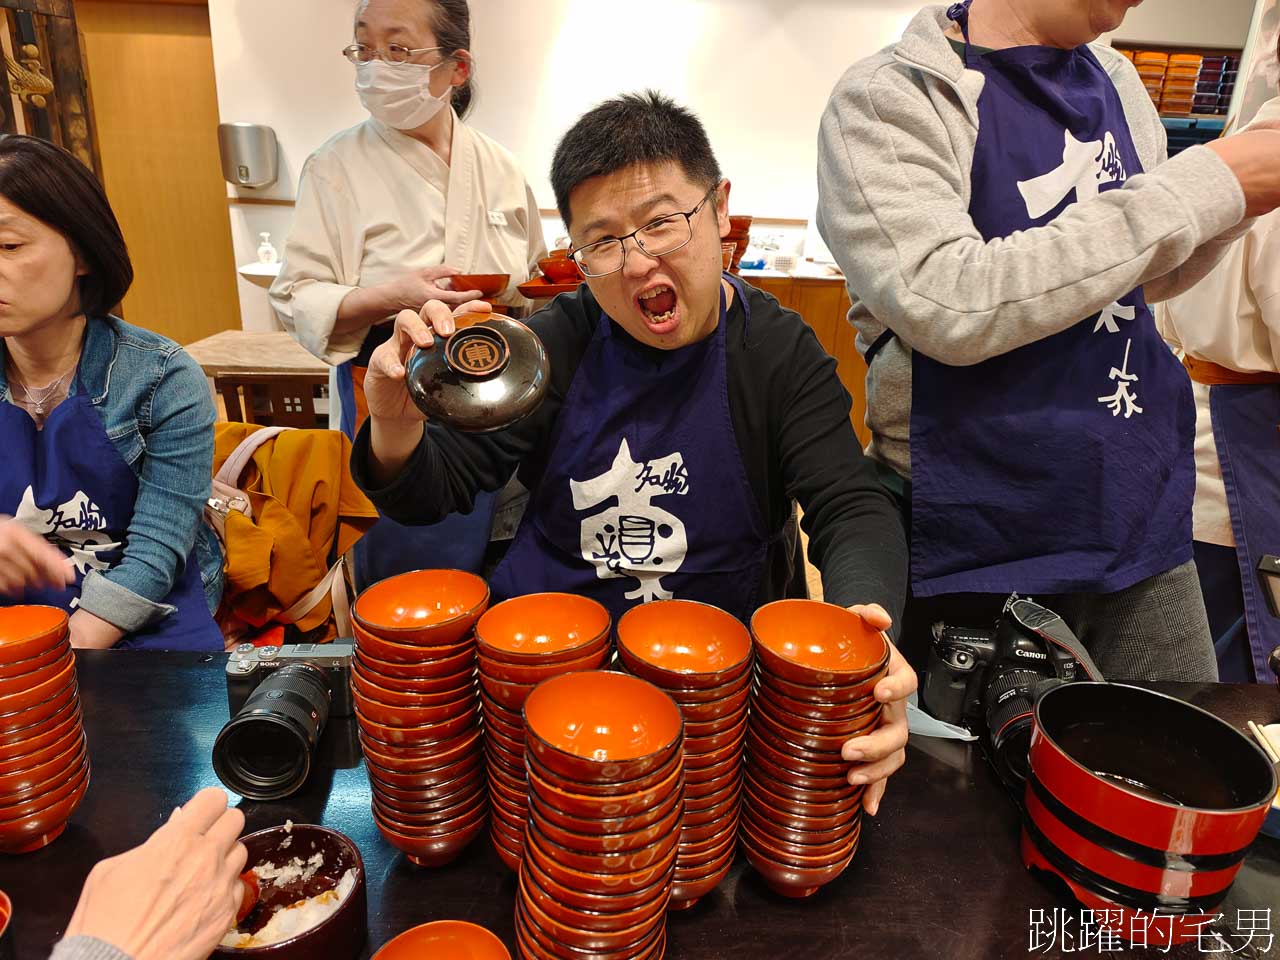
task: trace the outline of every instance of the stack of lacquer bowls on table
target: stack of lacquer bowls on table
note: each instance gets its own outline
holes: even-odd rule
[[[881,708],[873,694],[875,684],[886,675],[890,650],[886,637],[843,608],[806,600],[783,600],[761,607],[751,619],[756,665],[746,753],[746,768],[740,840],[748,859],[777,893],[793,897],[809,896],[844,871],[856,852],[860,833],[863,787],[849,785],[850,764],[841,757],[845,741],[869,733],[879,724]]]
[[[57,608],[42,606],[0,607],[0,853],[23,853],[40,849],[58,837],[83,797],[89,782],[89,762],[78,697],[74,657],[69,641],[67,613]]]
[[[537,683],[563,673],[596,669],[605,664],[610,652],[610,617],[607,609],[596,601],[570,594],[544,593],[513,598],[491,608],[476,625],[476,633],[491,813],[490,833],[498,855],[513,870],[518,869],[523,851],[528,789],[525,766],[525,732],[522,711],[526,698]]]
[[[713,606],[682,600],[655,601],[632,608],[620,619],[617,630],[619,659],[628,671],[662,688],[678,703],[684,719],[685,803],[670,910],[688,907],[717,886],[731,868],[737,837],[751,676],[752,644],[748,631],[735,617]]]
[[[541,683],[525,701],[526,750],[529,784],[529,814],[516,910],[517,943],[522,957],[550,960],[605,956],[619,960],[658,960],[665,950],[665,919],[676,862],[682,812],[683,766],[681,713],[671,698],[648,682],[620,673],[593,671],[564,674]]]
[[[352,670],[352,696],[373,797],[373,817],[382,836],[419,866],[436,866],[450,862],[482,831],[488,810],[473,628],[490,600],[487,584],[477,576],[456,570],[422,570],[387,578],[362,592],[353,608],[356,649]]]

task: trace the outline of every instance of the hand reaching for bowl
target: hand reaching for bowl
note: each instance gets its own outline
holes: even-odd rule
[[[395,318],[393,336],[373,351],[364,383],[364,391],[369,410],[372,476],[375,483],[385,484],[398,473],[419,443],[425,417],[413,402],[406,387],[406,363],[415,349],[431,347],[436,335],[447,337],[455,331],[455,318],[463,315],[492,312],[490,303],[472,300],[452,308],[441,300],[431,300],[420,311],[402,310]]]
[[[248,858],[244,846],[237,841],[245,820],[239,810],[229,809],[225,792],[207,787],[180,808],[140,846],[98,863],[88,876],[66,934],[67,938],[89,936],[110,944],[137,960],[205,960],[234,922],[245,891],[239,876]]]
[[[889,777],[903,765],[908,734],[906,701],[917,688],[917,675],[891,642],[887,675],[876,684],[873,695],[883,706],[881,723],[872,733],[851,739],[843,745],[843,758],[854,763],[849,775],[849,782],[854,785],[868,784],[863,796],[864,811],[873,816],[877,813]],[[879,604],[849,606],[849,611],[858,614],[870,626],[878,630],[888,630],[893,620]]]

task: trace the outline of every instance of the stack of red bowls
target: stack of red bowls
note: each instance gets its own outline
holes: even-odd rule
[[[860,833],[863,787],[848,784],[849,763],[841,757],[845,741],[871,732],[880,721],[881,705],[873,698],[874,685],[887,674],[890,647],[884,635],[866,625],[860,617],[840,607],[807,600],[783,600],[761,607],[751,619],[756,665],[746,755],[746,768],[740,840],[748,859],[777,893],[792,897],[807,897],[841,874],[856,853]]]
[[[525,733],[522,712],[525,700],[536,684],[559,674],[600,668],[609,656],[611,619],[606,608],[594,600],[569,594],[545,593],[513,598],[493,607],[477,622],[476,631],[489,791],[492,809],[490,833],[499,856],[512,870],[518,870],[522,855],[527,807],[527,782],[525,770]]]
[[[419,866],[437,866],[450,862],[482,831],[487,813],[486,786],[473,627],[487,607],[490,591],[482,578],[457,570],[422,570],[387,578],[364,591],[353,606],[356,654],[352,666],[352,696],[373,797],[373,818],[383,837]]]
[[[85,794],[89,779],[89,761],[78,697],[74,658],[69,639],[66,611],[48,606],[0,606],[0,853],[17,854],[41,849],[58,837]]]
[[[714,889],[731,868],[737,836],[751,676],[752,644],[748,631],[735,617],[715,607],[685,600],[654,601],[632,608],[618,621],[618,657],[627,670],[663,689],[678,703],[684,719],[685,809],[670,909],[685,909]]]
[[[658,960],[665,950],[665,919],[675,867],[682,812],[683,766],[681,713],[670,697],[650,683],[622,673],[591,671],[565,674],[543,682],[527,697],[525,711],[529,809],[516,912],[517,943],[522,957],[549,960],[604,956],[620,960]]]

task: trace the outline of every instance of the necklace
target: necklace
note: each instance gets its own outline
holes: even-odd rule
[[[21,389],[26,399],[24,405],[33,406],[37,417],[43,417],[46,403],[67,378],[72,371],[69,370],[45,388],[43,393],[38,395],[30,390],[22,381],[15,377],[14,384]]]

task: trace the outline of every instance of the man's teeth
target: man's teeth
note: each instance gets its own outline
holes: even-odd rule
[[[653,289],[641,295],[639,299],[643,301],[652,299],[663,293],[672,292],[670,287],[665,285]]]
[[[646,292],[638,297],[649,323],[659,325],[671,320],[675,317],[677,303],[674,291],[669,285],[662,285]],[[671,305],[664,313],[656,313],[649,303],[660,297],[670,297]]]

